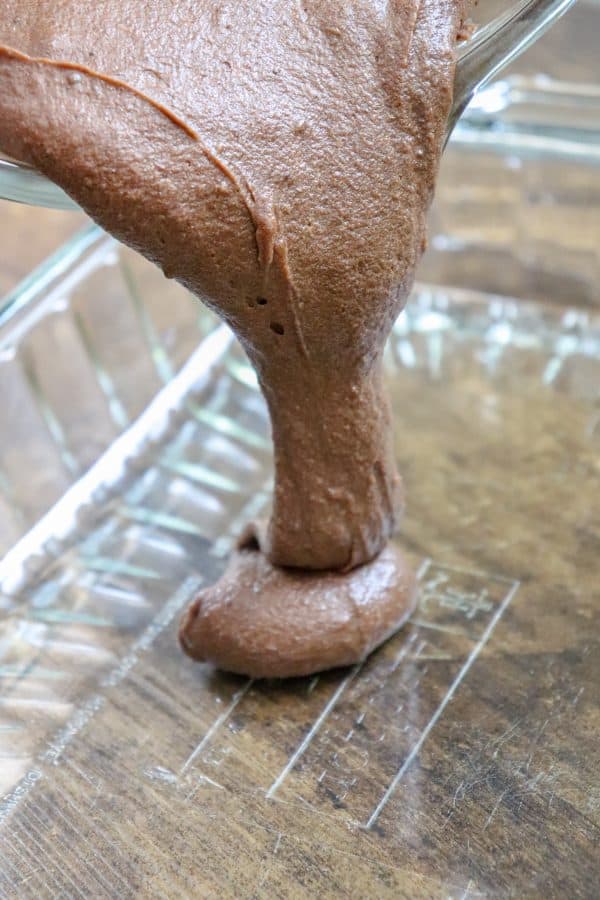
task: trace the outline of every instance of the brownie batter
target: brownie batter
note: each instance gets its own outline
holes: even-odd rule
[[[202,594],[182,622],[181,642],[189,654],[244,674],[277,676],[306,673],[359,660],[397,628],[412,608],[415,587],[399,550],[385,547],[403,508],[401,484],[395,468],[389,406],[382,387],[382,350],[390,328],[405,303],[425,241],[425,216],[430,202],[452,96],[455,39],[463,20],[464,0],[304,0],[224,0],[106,0],[100,4],[70,0],[3,0],[0,16],[0,147],[55,180],[107,230],[145,255],[213,307],[235,331],[256,370],[271,416],[275,456],[275,489],[271,519],[266,528],[255,528],[219,583]]]

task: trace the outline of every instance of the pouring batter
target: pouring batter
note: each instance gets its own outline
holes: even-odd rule
[[[90,5],[77,0],[5,0],[0,15],[0,147],[55,180],[108,231],[143,254],[197,294],[232,326],[255,368],[270,411],[275,455],[275,493],[269,525],[251,525],[222,579],[193,602],[182,623],[180,639],[188,654],[234,672],[257,676],[299,675],[360,660],[401,625],[414,604],[414,580],[398,549],[386,544],[400,517],[403,496],[393,454],[390,413],[382,385],[381,359],[386,336],[406,301],[425,242],[425,216],[430,203],[452,97],[455,41],[463,22],[465,0],[375,0],[212,2],[193,0],[116,0]]]

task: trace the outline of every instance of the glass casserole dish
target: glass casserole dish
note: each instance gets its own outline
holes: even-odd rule
[[[421,573],[421,604],[410,625],[358,669],[282,686],[223,676],[183,659],[174,639],[178,615],[200,585],[215,578],[245,521],[268,507],[272,473],[267,415],[252,371],[227,329],[183,290],[93,227],[76,237],[0,304],[0,896],[225,896],[328,895],[449,897],[531,895],[560,885],[565,895],[592,896],[600,797],[596,786],[597,638],[598,489],[600,432],[600,100],[596,87],[518,76],[494,85],[479,97],[446,152],[431,221],[430,244],[411,302],[395,327],[385,355],[409,508],[400,538]],[[577,837],[564,847],[565,822],[576,821]]]

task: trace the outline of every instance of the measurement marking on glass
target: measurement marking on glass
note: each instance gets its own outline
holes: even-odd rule
[[[139,636],[130,646],[117,665],[100,682],[101,692],[91,696],[74,709],[70,716],[37,755],[37,762],[41,764],[49,763],[54,764],[63,759],[65,752],[71,744],[88,725],[107,702],[107,690],[115,687],[128,677],[130,672],[139,662],[142,655],[151,649],[157,637],[168,627],[179,610],[197,591],[202,583],[202,577],[193,575],[187,578],[166,603],[159,609]],[[36,783],[44,778],[44,771],[36,768],[30,770],[14,787],[9,793],[0,797],[0,827],[30,794]]]
[[[475,660],[489,639],[496,625],[508,607],[515,595],[520,585],[520,581],[515,581],[496,611],[478,642],[474,646],[443,699],[404,761],[366,823],[365,828],[369,829],[373,827],[380,815],[397,788],[404,775],[419,754],[427,738],[439,720]]]
[[[364,664],[364,660],[352,668],[348,675],[344,678],[328,701],[308,732],[288,761],[286,765],[271,785],[266,794],[266,799],[273,799],[276,793],[316,736],[346,689],[359,673]],[[425,558],[420,565],[415,577],[419,580],[426,574],[432,562],[431,558]]]
[[[298,747],[289,759],[287,764],[274,781],[266,794],[267,799],[272,799],[279,788],[289,773],[294,767],[314,738],[344,692],[353,679],[354,679],[362,667],[363,663],[359,663],[353,667],[349,674],[343,679]]]
[[[253,685],[254,679],[249,679],[240,690],[235,693],[229,705],[213,723],[202,739],[186,761],[180,771],[180,776],[185,774],[220,727],[226,722],[237,706]]]
[[[411,618],[410,622],[415,626],[422,628],[429,629],[455,635],[462,635],[462,630],[434,623],[428,622],[418,618]]]
[[[497,581],[503,582],[507,584],[514,585],[514,579],[507,576],[487,573],[479,570],[465,568],[444,563],[440,567],[447,571],[462,575],[471,576],[478,579]],[[431,559],[427,562],[431,563]]]

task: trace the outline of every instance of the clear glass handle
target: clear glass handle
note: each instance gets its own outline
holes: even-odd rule
[[[459,46],[454,101],[448,122],[446,141],[450,135],[460,116],[476,91],[535,41],[573,4],[576,0],[522,0],[520,2]],[[76,203],[56,185],[46,179],[32,168],[0,155],[0,198],[36,205],[60,209],[77,209]]]
[[[522,0],[459,46],[457,54],[458,58],[455,80],[453,106],[448,120],[446,141],[464,110],[477,91],[532,44],[559,18],[571,7],[576,0]]]

